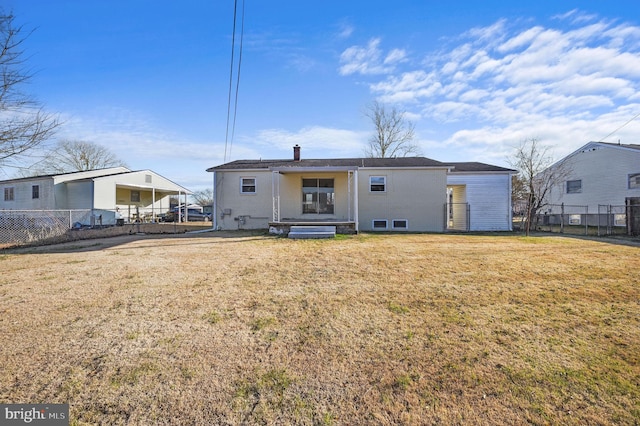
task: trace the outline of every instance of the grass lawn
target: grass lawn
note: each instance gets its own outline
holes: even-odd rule
[[[639,424],[640,416],[640,248],[564,237],[541,237],[454,235],[361,235],[330,240],[291,240],[247,233],[210,234],[148,237],[130,236],[0,252],[0,403],[70,403],[71,424],[307,424],[311,425],[398,424],[567,424]]]

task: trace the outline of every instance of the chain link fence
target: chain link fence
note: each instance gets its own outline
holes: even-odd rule
[[[632,235],[636,232],[630,226],[630,218],[634,216],[640,205],[599,205],[597,211],[589,210],[588,206],[578,205],[553,204],[546,206],[536,217],[532,228],[538,231],[579,235],[605,236],[612,235]]]
[[[31,243],[56,237],[64,234],[74,227],[89,226],[95,221],[96,217],[91,210],[0,210],[0,245],[23,244]]]
[[[0,248],[12,246],[19,246],[75,239],[81,234],[87,234],[87,230],[102,230],[104,235],[114,235],[126,232],[141,232],[141,225],[147,230],[153,229],[153,232],[179,232],[175,225],[181,225],[187,222],[185,211],[150,209],[136,208],[107,210],[103,209],[61,210],[0,210]],[[196,210],[188,209],[188,222],[200,222],[205,227],[211,221],[211,217]]]

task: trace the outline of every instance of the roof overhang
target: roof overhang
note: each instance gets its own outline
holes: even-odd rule
[[[127,183],[120,183],[116,182],[116,187],[121,188],[137,190],[153,191],[153,190],[166,193],[173,194],[185,193],[186,194],[192,194],[192,191],[187,190],[186,188],[180,189],[164,187],[160,186],[142,185],[133,184]]]
[[[355,171],[359,169],[357,166],[342,166],[320,167],[304,167],[273,167],[269,169],[274,172],[278,172],[282,174],[291,173],[316,173],[329,172],[327,173],[336,172],[342,172]]]

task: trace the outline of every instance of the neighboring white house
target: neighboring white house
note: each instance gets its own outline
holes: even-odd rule
[[[0,181],[0,210],[68,210],[85,209],[99,211],[104,211],[105,217],[115,218],[115,210],[119,209],[119,214],[126,218],[132,219],[143,212],[154,217],[170,208],[169,196],[185,197],[192,192],[150,170],[132,171],[124,167],[115,167],[104,169],[63,174],[20,178]]]
[[[293,158],[288,160],[238,160],[207,169],[214,174],[214,226],[219,229],[263,229],[290,224],[334,224],[357,231],[391,231],[442,232],[448,229],[471,230],[511,230],[511,170],[479,163],[445,163],[422,157],[327,159],[300,159],[300,147],[295,146]]]
[[[548,203],[556,205],[561,204],[567,206],[584,206],[589,214],[599,213],[599,206],[624,206],[627,198],[640,197],[640,145],[628,144],[618,144],[599,142],[590,142],[585,145],[550,167],[556,167],[561,163],[570,171],[569,176],[565,181],[557,183],[551,190],[547,198]]]

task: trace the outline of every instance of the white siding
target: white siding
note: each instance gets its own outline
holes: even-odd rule
[[[53,186],[53,180],[50,178],[35,179],[7,181],[0,184],[0,209],[27,210],[55,209],[55,198]],[[4,188],[14,188],[14,200],[5,202],[4,199]],[[35,199],[32,198],[32,187],[35,185],[39,186],[39,198]]]
[[[470,231],[507,231],[512,229],[511,216],[510,193],[511,189],[510,182],[510,175],[506,173],[492,173],[488,172],[468,173],[449,173],[446,183],[451,186],[463,184],[466,188],[466,200],[470,208]]]
[[[550,204],[558,204],[588,206],[589,213],[598,213],[598,204],[605,205],[624,205],[626,197],[640,197],[640,188],[628,189],[628,174],[640,173],[640,150],[594,143],[586,145],[580,150],[567,157],[563,162],[570,168],[571,172],[567,180],[582,180],[582,192],[573,194],[566,194],[566,181],[561,182],[552,189],[549,198]]]
[[[93,208],[93,182],[89,180],[90,181],[68,182],[64,183],[67,189],[67,200],[66,209],[89,209]]]

